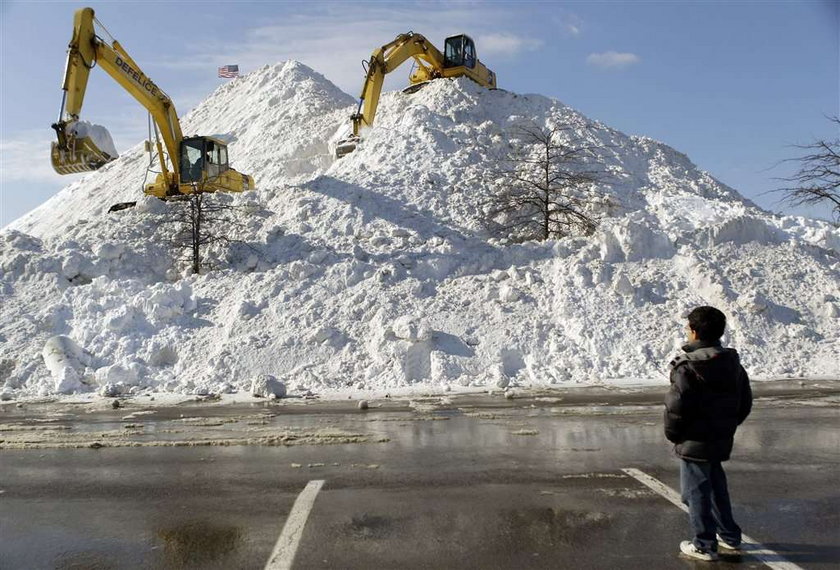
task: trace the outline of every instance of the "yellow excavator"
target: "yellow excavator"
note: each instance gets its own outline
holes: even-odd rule
[[[357,112],[351,116],[353,132],[351,136],[339,142],[336,148],[336,157],[340,158],[354,150],[360,139],[361,128],[373,124],[385,75],[393,71],[408,59],[413,58],[417,66],[411,73],[409,78],[411,85],[407,90],[419,89],[424,82],[443,77],[447,78],[466,76],[480,85],[492,89],[496,88],[496,75],[478,60],[474,42],[470,37],[462,34],[446,38],[443,54],[422,35],[409,32],[398,36],[391,42],[374,51],[370,59],[366,64],[366,75],[361,94]]]
[[[146,142],[148,152],[156,151],[161,166],[155,181],[143,187],[145,193],[165,200],[198,192],[239,192],[254,189],[253,177],[238,172],[229,166],[226,142],[206,135],[184,138],[174,104],[169,96],[149,78],[95,17],[93,8],[84,8],[75,12],[73,32],[69,47],[62,89],[63,95],[59,121],[52,125],[58,140],[52,143],[51,154],[52,166],[60,175],[95,170],[116,158],[116,152],[107,129],[79,120],[90,72],[94,67],[99,66],[148,110],[153,122],[153,141]],[[109,44],[96,33],[95,23],[111,38]],[[134,203],[123,203],[112,207],[111,211],[130,207]]]

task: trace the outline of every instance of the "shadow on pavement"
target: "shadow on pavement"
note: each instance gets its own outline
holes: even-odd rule
[[[785,543],[764,543],[765,547],[780,554],[777,556],[770,555],[765,557],[770,561],[778,561],[782,559],[795,563],[836,563],[840,564],[840,546],[819,545],[813,544]]]

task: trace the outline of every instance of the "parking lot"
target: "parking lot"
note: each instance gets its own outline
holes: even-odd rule
[[[362,412],[348,403],[225,407],[194,405],[156,410],[130,402],[123,410],[76,413],[4,407],[0,419],[0,535],[0,568],[692,568],[704,565],[677,556],[679,541],[689,538],[687,516],[666,496],[678,488],[678,466],[661,431],[661,390],[610,390],[529,394],[509,401],[497,396],[449,396],[375,402]],[[755,410],[737,436],[735,457],[727,465],[736,517],[747,534],[762,544],[758,556],[727,557],[714,565],[721,568],[835,568],[840,562],[840,493],[837,488],[840,439],[839,382],[758,386]],[[121,438],[111,435],[120,429],[136,434]],[[266,433],[287,434],[273,440]]]

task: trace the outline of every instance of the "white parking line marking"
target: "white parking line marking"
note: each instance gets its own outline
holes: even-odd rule
[[[622,471],[638,480],[643,484],[662,496],[682,510],[688,513],[688,508],[682,503],[680,495],[675,491],[658,480],[635,468],[624,468]]]
[[[324,480],[311,480],[297,498],[288,517],[271,555],[264,570],[291,570],[292,566],[308,516],[314,504],[315,498],[325,482]]]
[[[800,566],[788,561],[781,555],[746,535],[742,535],[742,543],[741,548],[744,553],[755,558],[773,570],[803,570]],[[680,495],[675,491],[660,481],[635,468],[622,468],[623,472],[631,476],[687,513],[689,509],[682,503]]]

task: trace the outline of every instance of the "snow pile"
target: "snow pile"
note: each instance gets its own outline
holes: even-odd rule
[[[384,93],[375,125],[353,153],[336,162],[331,144],[347,134],[354,101],[317,73],[294,61],[266,67],[221,87],[184,119],[184,134],[211,134],[228,139],[233,167],[255,177],[258,191],[219,198],[246,212],[231,247],[212,246],[205,254],[219,269],[193,277],[170,246],[172,204],[141,197],[136,208],[107,214],[110,204],[139,199],[147,162],[140,145],[71,186],[0,233],[0,384],[5,398],[85,391],[113,395],[157,390],[196,394],[243,392],[261,395],[358,392],[412,388],[440,390],[640,380],[664,383],[665,364],[682,342],[684,314],[693,306],[710,303],[724,310],[731,324],[726,341],[742,351],[745,365],[755,377],[837,375],[840,352],[840,232],[826,222],[769,215],[695,167],[686,156],[654,140],[628,136],[589,119],[551,98],[485,90],[466,80],[436,80],[417,93]],[[508,130],[522,124],[569,125],[599,151],[610,177],[601,224],[594,236],[513,244],[487,237],[475,206]]]

